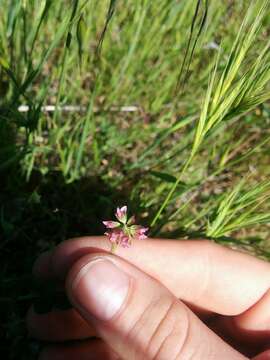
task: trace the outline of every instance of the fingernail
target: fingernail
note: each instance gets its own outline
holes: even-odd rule
[[[128,294],[130,283],[130,277],[110,261],[101,258],[94,260],[83,267],[73,281],[71,285],[71,295],[73,300],[84,312],[89,313],[98,319],[105,321],[110,319],[119,311],[126,299]]]

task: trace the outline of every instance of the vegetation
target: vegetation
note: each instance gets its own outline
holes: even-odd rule
[[[178,0],[90,0],[57,1],[49,0],[0,0],[0,171],[1,301],[2,331],[5,342],[0,349],[12,359],[35,359],[36,344],[26,344],[23,320],[25,313],[34,296],[29,284],[32,263],[37,254],[72,236],[102,234],[105,230],[100,220],[111,217],[116,205],[128,204],[132,213],[141,214],[140,224],[151,225],[151,235],[183,239],[203,237],[228,245],[240,247],[265,258],[270,259],[269,225],[270,217],[269,143],[270,107],[270,53],[269,48],[270,0],[242,1]]]

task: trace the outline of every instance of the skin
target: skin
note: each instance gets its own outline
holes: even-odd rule
[[[263,360],[270,359],[270,264],[249,255],[220,246],[208,241],[184,241],[161,239],[149,239],[142,241],[135,241],[130,249],[117,248],[117,255],[110,254],[108,240],[103,237],[84,237],[63,242],[51,252],[42,254],[37,260],[34,266],[34,274],[40,278],[55,282],[66,291],[75,308],[68,310],[54,310],[47,314],[39,315],[31,307],[27,317],[27,324],[30,335],[39,339],[49,341],[52,345],[47,346],[40,355],[41,360],[76,359],[154,359],[158,360],[177,359],[250,359]],[[129,295],[116,315],[105,321],[89,311],[85,311],[77,302],[85,298],[83,290],[78,290],[73,286],[74,282],[85,267],[97,261],[102,262],[107,260],[132,279]]]

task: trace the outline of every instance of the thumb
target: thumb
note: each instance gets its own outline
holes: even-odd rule
[[[78,260],[69,272],[66,284],[69,296],[73,304],[85,319],[93,324],[100,337],[123,359],[154,359],[158,360],[179,359],[229,359],[234,360],[246,358],[229,346],[209,329],[182,303],[161,284],[156,280],[124,260],[116,256],[102,253],[87,255]]]

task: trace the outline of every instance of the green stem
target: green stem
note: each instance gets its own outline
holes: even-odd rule
[[[151,223],[150,226],[153,227],[156,223],[164,209],[167,205],[171,199],[172,196],[180,182],[185,172],[189,166],[195,154],[192,154],[185,163],[177,179],[169,192],[166,198],[159,209]]]
[[[115,254],[116,253],[117,245],[116,243],[112,243],[111,248],[111,250],[110,250],[112,254]]]
[[[59,102],[60,104],[60,99],[62,92],[63,83],[66,65],[66,57],[68,48],[65,45],[64,51],[61,67],[59,79],[59,83],[57,97],[55,107],[55,111],[53,117],[53,123],[55,126],[56,119],[57,121]]]

